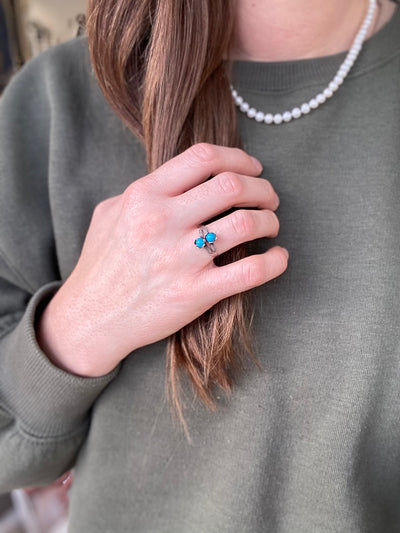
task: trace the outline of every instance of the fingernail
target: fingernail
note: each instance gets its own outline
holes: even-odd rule
[[[260,172],[261,172],[263,168],[263,167],[259,160],[254,157],[251,156],[251,160],[252,159],[255,166],[259,173]]]
[[[277,207],[278,208],[280,204],[280,200],[279,196],[275,193],[276,197]]]
[[[287,259],[289,258],[289,253],[287,249],[286,248],[282,247],[282,251],[283,250],[285,254]]]

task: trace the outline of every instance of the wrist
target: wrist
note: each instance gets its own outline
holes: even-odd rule
[[[95,368],[92,363],[94,353],[90,353],[84,348],[89,345],[85,341],[78,325],[69,320],[65,313],[59,310],[57,299],[57,294],[46,306],[38,320],[36,331],[36,335],[37,341],[41,349],[52,364],[65,371],[80,377],[87,377],[89,378],[100,377],[110,372],[114,368]],[[101,360],[101,354],[95,354],[100,356],[100,358],[96,357],[97,361]]]

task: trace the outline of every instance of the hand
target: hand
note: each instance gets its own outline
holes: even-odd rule
[[[242,150],[198,143],[148,175],[132,183],[121,195],[104,200],[96,206],[80,257],[72,273],[52,299],[42,315],[38,330],[39,343],[54,363],[68,371],[84,376],[99,376],[109,372],[132,351],[167,337],[195,319],[222,299],[260,285],[282,274],[287,266],[288,254],[285,249],[276,246],[261,254],[250,256],[221,268],[214,264],[212,255],[194,245],[201,224],[233,207],[250,207],[255,209],[238,209],[209,224],[207,229],[217,235],[216,247],[218,255],[244,242],[263,237],[275,237],[279,230],[279,220],[274,212],[280,203],[269,181],[258,177],[262,166]]]

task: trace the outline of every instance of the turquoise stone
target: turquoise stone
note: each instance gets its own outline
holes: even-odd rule
[[[195,240],[194,243],[197,247],[201,248],[205,246],[206,242],[204,238],[199,238]]]
[[[205,237],[207,241],[207,242],[212,243],[216,240],[216,234],[212,232],[209,232]]]

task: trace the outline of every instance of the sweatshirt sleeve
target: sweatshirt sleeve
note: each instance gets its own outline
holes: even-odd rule
[[[48,484],[72,467],[89,428],[91,408],[104,389],[117,375],[119,367],[107,375],[97,378],[83,378],[64,371],[52,364],[37,344],[35,329],[38,318],[46,305],[61,285],[53,234],[47,175],[52,112],[51,99],[52,90],[51,62],[62,61],[62,52],[52,51],[32,61],[16,75],[0,100],[0,493],[14,488]]]

